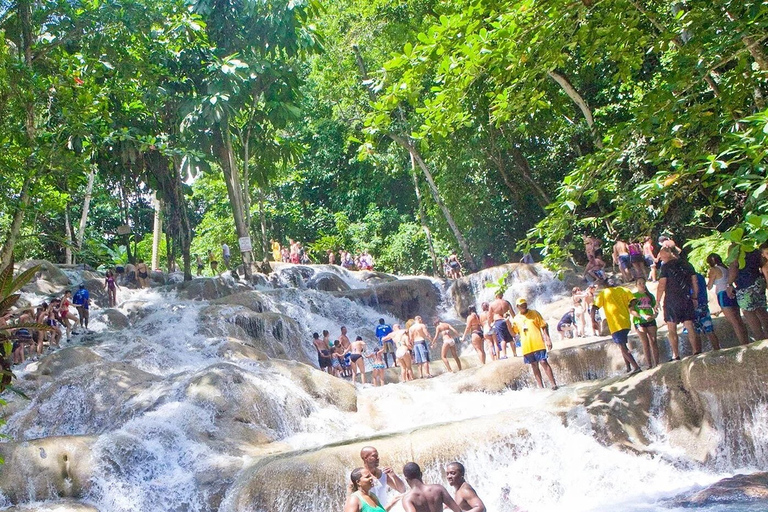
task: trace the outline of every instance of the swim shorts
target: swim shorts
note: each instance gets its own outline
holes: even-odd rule
[[[417,364],[427,363],[430,362],[429,353],[426,341],[421,341],[414,344],[414,363]]]
[[[763,277],[760,277],[749,287],[742,289],[736,290],[736,299],[739,307],[745,311],[755,311],[761,309],[766,309],[766,297],[765,295],[766,283]]]
[[[631,329],[622,329],[611,334],[614,343],[619,344],[627,344],[628,340],[628,335]]]
[[[648,268],[655,266],[655,263],[653,258],[649,256],[646,256],[644,259],[646,266],[650,267]]]
[[[536,362],[547,360],[547,352],[545,349],[541,349],[528,354],[524,354],[524,363],[529,364]]]
[[[630,255],[628,254],[618,255],[618,259],[619,267],[622,269],[627,269],[631,266],[631,262]]]
[[[512,335],[509,331],[506,320],[502,319],[494,321],[493,328],[497,339],[497,343],[501,344],[503,339],[504,342],[513,342],[514,339]]]
[[[732,298],[728,296],[727,292],[725,290],[718,292],[717,297],[718,303],[722,308],[729,307],[738,307],[738,303],[736,298]]]
[[[396,352],[395,345],[393,340],[389,340],[385,342],[384,341],[383,346],[384,352],[385,354],[394,353]]]
[[[695,310],[694,326],[697,333],[711,333],[715,330],[713,324],[709,309],[707,304],[700,304]]]
[[[673,298],[667,297],[664,302],[664,320],[668,323],[682,323],[686,321],[693,321],[695,318],[695,313],[693,303],[690,298]]]
[[[318,353],[318,361],[320,368],[325,368],[330,367],[332,363],[330,355],[327,351],[323,351]]]

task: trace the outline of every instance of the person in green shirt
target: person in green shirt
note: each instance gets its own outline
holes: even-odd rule
[[[643,349],[646,360],[651,369],[660,363],[657,340],[657,323],[656,319],[658,312],[656,300],[653,294],[647,289],[645,278],[641,277],[636,279],[637,292],[634,293],[634,300],[630,311],[632,318],[633,324],[643,345]]]

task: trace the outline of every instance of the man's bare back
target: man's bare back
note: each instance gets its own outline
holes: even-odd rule
[[[405,512],[442,512],[444,503],[450,510],[457,512],[461,512],[461,510],[445,488],[441,485],[431,485],[423,484],[414,488],[403,497],[402,504]]]
[[[508,311],[510,315],[514,315],[514,311],[508,301],[498,297],[492,301],[489,306],[489,314],[492,321],[503,319],[505,315]]]
[[[426,340],[430,339],[430,336],[427,330],[426,325],[421,322],[421,317],[416,317],[416,322],[410,327],[409,332],[410,338],[415,342]]]

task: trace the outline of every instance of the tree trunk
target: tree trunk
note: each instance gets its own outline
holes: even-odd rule
[[[77,231],[76,244],[78,251],[81,251],[84,238],[84,234],[87,223],[89,213],[90,203],[92,196],[93,187],[96,171],[95,163],[91,168],[88,179],[79,226]]]
[[[154,216],[153,223],[153,239],[152,248],[151,265],[152,269],[159,268],[159,251],[160,237],[162,233],[162,220],[161,216],[162,204],[161,200],[156,195],[153,199]],[[171,261],[169,258],[168,262],[170,266]]]
[[[426,180],[433,198],[443,214],[462,251],[462,253],[469,267],[472,271],[476,271],[477,267],[465,239],[454,220],[449,210],[443,201],[440,195],[431,173],[426,165],[417,149],[405,138],[399,135],[393,134],[387,134],[391,139],[406,149],[421,169]]]
[[[25,175],[17,206],[1,254],[3,266],[7,265],[12,259],[14,247],[22,226],[26,212],[31,199],[30,189],[35,179],[37,171],[37,163],[34,156],[30,156],[25,162],[27,171]],[[18,15],[20,20],[22,51],[25,65],[30,73],[32,73],[32,46],[33,42],[31,5],[30,0],[19,0],[17,4]],[[25,108],[25,128],[29,147],[34,149],[36,138],[35,113],[34,96],[32,99],[28,99]],[[33,151],[32,155],[37,152]]]
[[[431,231],[428,225],[426,215],[424,209],[421,193],[418,181],[417,169],[415,160],[412,154],[410,154],[411,168],[414,187],[418,205],[420,222],[426,236],[428,247],[432,264],[432,275],[438,276],[438,270],[437,257],[434,248]]]
[[[228,120],[225,116],[220,124],[214,131],[214,146],[223,171],[230,201],[232,207],[236,230],[239,238],[250,237],[250,231],[244,209],[244,203],[242,195],[242,187],[229,132]],[[242,252],[244,272],[246,280],[250,281],[252,276],[251,259],[251,252]]]
[[[64,210],[65,232],[66,239],[65,242],[65,265],[72,265],[73,263],[72,246],[73,248],[73,236],[71,223],[70,218],[69,209],[69,205],[66,205]]]
[[[269,253],[270,249],[267,237],[267,231],[266,218],[264,208],[265,195],[263,189],[260,187],[258,187],[258,198],[259,214],[261,234],[262,248],[262,257],[266,257]]]
[[[538,203],[544,212],[551,201],[547,194],[531,175],[531,170],[527,159],[519,149],[513,146],[512,146],[510,150],[511,155],[517,169],[523,178],[529,185],[534,192],[536,192],[535,196]]]
[[[563,90],[581,111],[591,132],[595,146],[602,150],[603,147],[602,141],[595,126],[592,111],[584,98],[573,86],[565,76],[553,70],[547,73]]]
[[[26,210],[28,208],[31,198],[29,190],[33,179],[33,173],[29,173],[25,177],[18,202],[2,252],[2,260],[3,266],[7,265],[12,259],[14,247],[22,226]]]

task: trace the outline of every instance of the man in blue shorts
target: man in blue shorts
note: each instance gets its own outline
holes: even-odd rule
[[[544,387],[539,366],[543,368],[554,390],[558,388],[556,384],[552,369],[547,360],[547,350],[551,350],[552,346],[547,323],[537,311],[528,308],[526,299],[520,297],[516,303],[518,312],[512,320],[512,331],[520,336],[524,362],[530,364],[535,378],[539,387]]]
[[[631,323],[630,307],[635,301],[634,295],[627,287],[613,286],[613,282],[609,281],[606,287],[599,291],[594,299],[594,306],[590,312],[593,328],[597,329],[597,323],[595,318],[596,308],[602,308],[614,343],[619,346],[628,372],[637,372],[641,369],[627,346]]]
[[[78,311],[80,325],[86,332],[88,331],[90,299],[89,293],[84,284],[80,284],[78,290],[73,297],[73,303],[76,307]]]
[[[382,341],[386,336],[392,332],[392,328],[390,325],[386,324],[384,319],[380,317],[379,322],[376,328],[375,334],[378,340],[378,347],[384,349],[384,361],[387,368],[389,367],[387,354],[391,354],[393,359],[393,365],[397,368],[394,342],[391,338],[386,341]]]
[[[707,284],[705,278],[698,271],[695,275],[698,285],[697,305],[694,311],[694,326],[697,333],[703,337],[707,337],[710,341],[713,350],[720,350],[720,344],[719,339],[715,332],[708,304]]]
[[[430,367],[430,358],[428,340],[430,336],[421,316],[416,316],[412,325],[409,330],[409,335],[413,343],[414,357],[413,363],[419,368],[421,378],[431,378]]]

